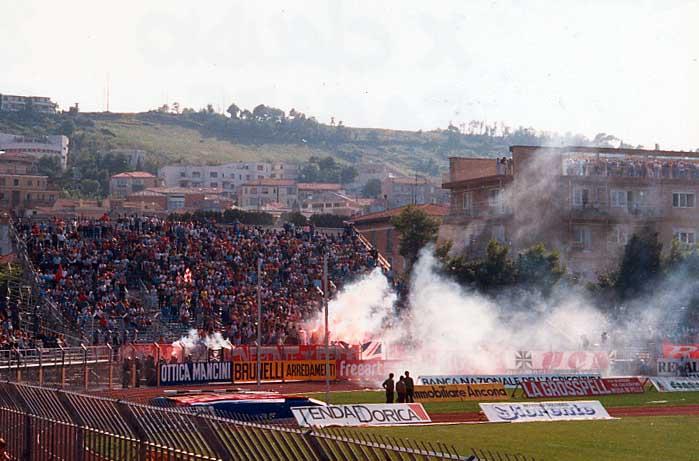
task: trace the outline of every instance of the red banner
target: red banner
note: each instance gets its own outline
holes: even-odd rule
[[[533,398],[595,396],[631,393],[643,393],[644,391],[642,384],[637,378],[585,378],[587,379],[567,380],[537,381],[525,381],[521,383],[526,397]]]
[[[690,344],[678,345],[665,342],[663,345],[663,357],[669,359],[692,358],[696,359],[699,358],[699,344]]]

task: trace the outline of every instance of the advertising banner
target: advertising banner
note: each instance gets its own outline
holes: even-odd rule
[[[502,383],[490,383],[486,384],[466,384],[444,385],[418,385],[414,387],[414,397],[416,401],[423,402],[438,402],[461,401],[486,400],[509,400],[509,395]]]
[[[699,376],[699,359],[689,359],[684,358],[680,359],[658,359],[657,364],[657,376]]]
[[[159,369],[160,377],[160,383],[162,386],[212,383],[231,383],[231,362],[196,362],[194,363],[170,364],[161,364]]]
[[[246,382],[253,382],[257,380],[257,363],[253,361],[254,362],[233,362],[233,383]],[[284,362],[278,361],[262,361],[260,367],[260,381],[282,381],[284,378]]]
[[[644,389],[640,381],[635,378],[611,378],[607,379],[595,378],[570,380],[532,381],[526,381],[521,384],[526,397],[531,398],[594,396],[629,393],[643,393]]]
[[[663,357],[669,359],[677,359],[686,358],[699,359],[699,344],[673,344],[665,342],[662,347],[663,347]]]
[[[401,370],[395,368],[399,365],[399,361],[373,360],[368,361],[362,360],[341,360],[337,362],[337,375],[338,379],[345,379],[363,382],[381,382],[387,378],[389,373],[400,374]]]
[[[497,383],[501,383],[507,388],[513,388],[525,381],[571,380],[589,378],[600,378],[599,373],[586,373],[584,374],[530,374],[496,375],[439,375],[419,376],[417,383],[423,385],[466,384]]]
[[[590,420],[605,419],[612,419],[599,401],[569,401],[567,402],[547,402],[525,403],[480,403],[479,405],[490,422],[510,422],[515,423],[541,421]]]
[[[292,408],[292,412],[300,427],[349,426],[378,426],[429,423],[431,419],[420,403],[408,403],[406,404],[365,404],[333,405],[313,407],[298,407]]]
[[[604,371],[608,370],[610,365],[610,357],[614,356],[614,352],[604,351],[546,351],[526,350],[508,351],[505,358],[505,368],[508,370],[515,370],[519,373],[531,372],[546,373]]]
[[[689,377],[649,377],[654,387],[660,392],[676,392],[699,391],[699,378]]]
[[[284,381],[292,381],[296,380],[301,381],[324,381],[326,378],[326,364],[325,360],[314,360],[310,361],[290,361],[284,362]],[[329,361],[329,376],[331,380],[336,380],[336,365],[335,361]]]
[[[260,377],[261,381],[322,381],[326,379],[325,364],[325,360],[294,360],[292,361],[262,361],[261,366]],[[253,361],[247,362],[233,362],[233,382],[253,382],[257,380],[257,362]],[[333,360],[329,362],[330,372],[330,379],[334,381],[336,378],[336,364]]]

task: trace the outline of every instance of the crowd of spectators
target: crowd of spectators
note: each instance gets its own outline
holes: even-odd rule
[[[263,344],[298,344],[303,341],[301,323],[319,312],[322,294],[319,289],[323,268],[323,255],[327,253],[330,278],[338,288],[347,280],[376,266],[376,253],[365,246],[351,228],[335,234],[324,234],[311,227],[298,228],[288,224],[283,229],[268,229],[238,225],[221,225],[211,222],[173,222],[155,218],[128,217],[112,220],[105,217],[100,220],[65,221],[59,220],[32,224],[20,222],[18,229],[25,239],[29,255],[40,277],[43,292],[77,329],[93,331],[92,344],[107,342],[118,345],[135,337],[135,331],[147,329],[154,317],[143,301],[156,303],[163,320],[198,327],[208,334],[218,330],[235,345],[254,343],[257,332],[257,261],[262,260],[261,298],[263,307],[262,324]],[[129,290],[138,290],[139,296],[129,296]]]
[[[572,176],[611,176],[686,179],[699,179],[699,163],[682,160],[647,158],[612,158],[580,157],[578,158],[568,158],[563,160],[563,170],[565,175]]]

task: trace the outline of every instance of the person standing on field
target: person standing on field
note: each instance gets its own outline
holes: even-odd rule
[[[413,378],[409,376],[409,371],[405,371],[406,398],[406,402],[409,403],[413,403],[414,401],[414,383]]]
[[[403,376],[400,376],[398,381],[395,386],[397,395],[398,395],[398,399],[397,402],[400,403],[405,403],[406,399],[406,384]]]
[[[383,382],[382,386],[385,390],[386,396],[386,403],[393,403],[394,399],[394,374],[390,373],[387,380]]]

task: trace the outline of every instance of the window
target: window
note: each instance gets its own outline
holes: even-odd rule
[[[217,178],[218,176],[218,172],[212,171],[210,173],[210,178]]]
[[[14,186],[19,186],[19,181],[18,179],[14,179],[13,182]]]
[[[261,188],[261,193],[265,195],[268,195],[269,193],[269,189],[265,187],[266,188]]]
[[[496,213],[500,213],[504,212],[504,210],[501,189],[491,189],[488,193],[489,206],[494,209]]]
[[[388,254],[393,253],[393,229],[387,229],[386,234],[386,248]]]
[[[574,188],[573,193],[573,203],[574,207],[579,208],[584,208],[590,205],[590,190],[586,188]]]
[[[216,188],[218,187],[218,183],[216,182],[211,182],[210,185],[211,188]]]
[[[696,241],[695,238],[695,231],[686,229],[677,229],[679,230],[674,230],[673,234],[673,238],[683,244],[688,245],[694,245]]]
[[[257,188],[255,187],[251,187],[250,190],[250,194],[257,194]]]
[[[257,165],[257,169],[258,171],[262,171],[264,170],[264,166],[262,165]]]
[[[695,193],[675,192],[673,195],[673,208],[694,208],[695,204]]]
[[[192,177],[195,178],[200,178],[201,176],[201,172],[197,171],[193,171],[192,173]]]
[[[626,226],[620,226],[618,225],[613,228],[609,236],[608,240],[610,244],[615,245],[625,245],[628,241],[630,232]]]
[[[623,190],[611,190],[611,207],[626,207],[627,203],[627,192]]]
[[[505,242],[505,230],[504,225],[494,225],[491,230],[491,239],[500,242]]]
[[[591,232],[589,227],[581,227],[583,226],[574,228],[574,242],[576,247],[586,250],[591,250]]]
[[[464,210],[469,211],[472,209],[473,203],[473,192],[471,191],[467,191],[463,193],[463,205],[462,205]]]
[[[180,173],[180,177],[183,178],[187,177],[186,176],[186,172],[185,171],[181,171]]]

